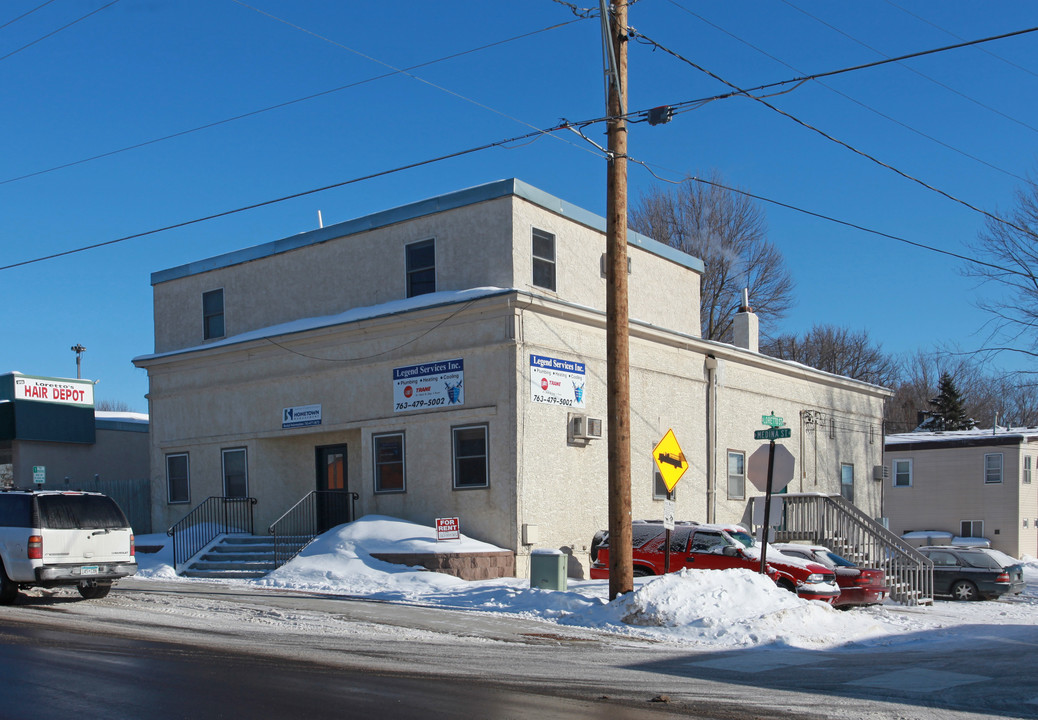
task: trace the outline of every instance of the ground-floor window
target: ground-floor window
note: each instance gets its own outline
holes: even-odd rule
[[[841,494],[844,499],[851,503],[854,501],[854,468],[853,464],[845,463],[841,463]]]
[[[745,453],[738,451],[729,451],[727,456],[728,460],[728,487],[727,491],[729,499],[744,499],[745,495]]]
[[[653,466],[654,475],[653,484],[653,500],[666,499],[667,497],[667,491],[666,484],[662,475],[654,463]],[[671,493],[671,499],[676,499],[677,491],[676,485],[674,489]]]
[[[190,502],[189,465],[189,458],[188,453],[166,454],[167,492],[167,499],[170,504]]]
[[[373,451],[374,485],[376,493],[397,492],[402,492],[406,491],[405,476],[405,466],[404,437],[403,433],[388,433],[373,436]]]
[[[971,521],[962,521],[960,524],[960,537],[976,538],[980,538],[984,537],[983,521],[977,520]]]
[[[248,497],[247,456],[246,448],[223,449],[222,454],[224,489],[224,497]]]
[[[455,489],[487,487],[489,483],[488,470],[488,429],[486,425],[452,427],[453,463],[453,485]]]

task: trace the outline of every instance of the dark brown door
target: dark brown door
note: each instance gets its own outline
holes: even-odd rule
[[[316,506],[318,530],[322,532],[353,519],[349,517],[348,468],[347,445],[316,447],[317,480],[316,485],[317,492]]]

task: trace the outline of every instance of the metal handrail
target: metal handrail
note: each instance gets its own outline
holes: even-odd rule
[[[311,491],[269,526],[268,533],[274,537],[274,563],[276,569],[288,562],[319,535],[336,526],[355,519],[355,503],[359,497],[359,493],[340,490]]]
[[[211,496],[194,508],[183,518],[167,530],[167,535],[173,538],[173,558],[175,571],[179,571],[181,565],[192,558],[220,535],[236,533],[253,534],[253,506],[257,504],[257,499],[252,497],[233,497]]]
[[[805,540],[823,545],[857,563],[881,569],[885,572],[891,591],[891,598],[903,604],[933,603],[933,565],[931,561],[902,539],[840,496],[809,493],[791,493],[772,496],[783,500],[784,505],[783,524],[774,534],[777,541]]]

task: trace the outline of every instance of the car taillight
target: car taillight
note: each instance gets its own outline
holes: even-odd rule
[[[29,536],[28,542],[27,553],[28,559],[42,559],[43,555],[42,544],[42,536],[38,535]]]
[[[1000,583],[1010,583],[1010,577],[1007,572],[1004,572],[996,577],[995,582]]]
[[[135,537],[131,532],[130,539],[130,556],[133,557],[135,556]]]

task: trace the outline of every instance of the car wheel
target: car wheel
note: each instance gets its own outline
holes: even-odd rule
[[[2,563],[0,563],[0,605],[8,605],[14,602],[18,594],[18,589],[17,584],[10,580],[7,575]]]
[[[633,568],[633,577],[650,577],[655,575],[652,571],[647,568],[641,566],[637,566]]]
[[[106,597],[109,593],[111,589],[111,583],[88,583],[84,582],[79,584],[77,587],[80,594],[84,599],[100,599]]]
[[[951,592],[953,599],[957,600],[966,601],[975,600],[979,598],[979,594],[976,587],[972,582],[961,580],[952,585]]]
[[[793,582],[785,578],[781,578],[776,582],[779,587],[791,592],[796,593],[796,588]]]

